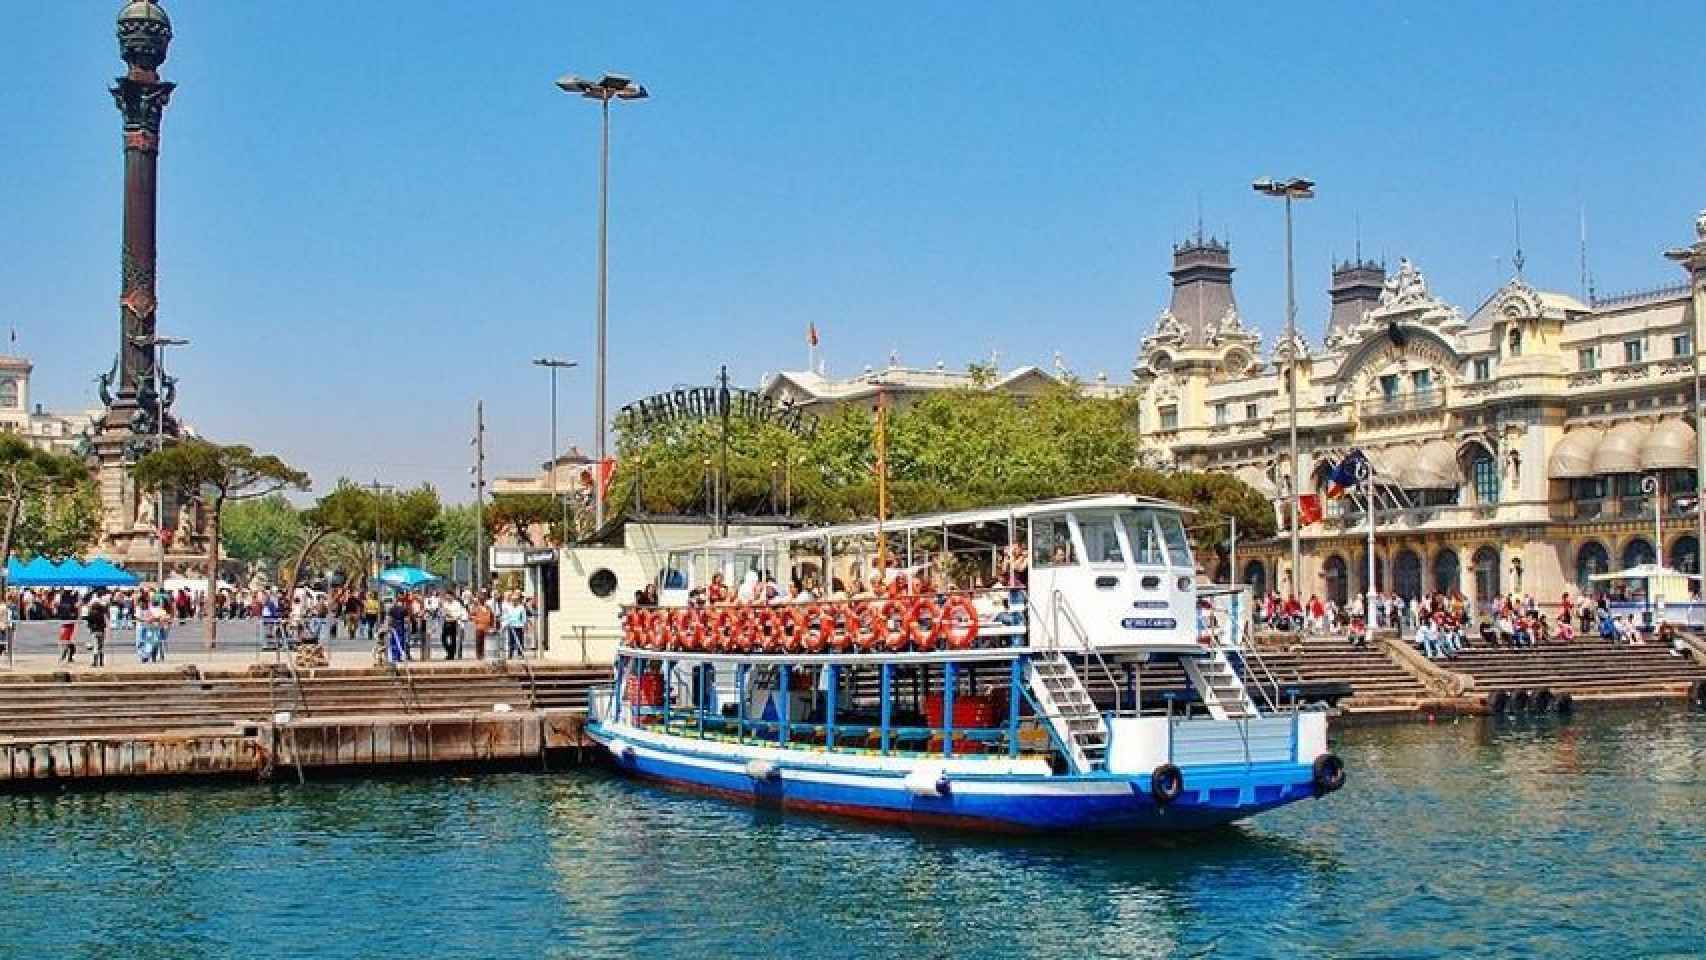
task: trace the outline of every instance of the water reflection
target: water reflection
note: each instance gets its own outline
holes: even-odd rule
[[[1000,957],[1698,955],[1696,894],[1706,879],[1696,851],[1706,848],[1706,715],[1667,710],[1555,718],[1456,722],[1343,731],[1338,747],[1351,764],[1351,786],[1323,802],[1298,804],[1226,830],[1188,838],[1011,838],[889,828],[766,812],[628,782],[599,772],[24,796],[0,798],[0,894],[11,904],[0,958],[89,954],[134,957],[607,956]]]

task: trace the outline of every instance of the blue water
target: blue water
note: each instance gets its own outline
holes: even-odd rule
[[[0,797],[0,958],[96,957],[135,958],[645,957],[649,959],[742,957],[1706,957],[1706,713],[1658,710],[1581,716],[1572,721],[1468,722],[1344,731],[1339,748],[1352,769],[1352,785],[1334,797],[1273,812],[1243,826],[1186,842],[1000,840],[770,815],[587,772],[13,797]]]

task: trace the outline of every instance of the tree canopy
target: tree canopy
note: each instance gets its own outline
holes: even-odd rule
[[[133,477],[140,488],[154,490],[169,489],[187,497],[201,496],[208,507],[209,522],[207,595],[216,597],[224,510],[229,503],[265,497],[287,489],[307,490],[310,477],[272,454],[261,454],[244,445],[221,445],[194,437],[145,455],[133,468]],[[216,644],[218,620],[214,618],[208,620],[209,646]]]
[[[3,527],[0,531],[0,585],[4,584],[4,561],[15,551],[61,555],[78,552],[92,539],[98,528],[99,503],[86,466],[75,458],[40,450],[14,434],[0,433],[0,497],[4,503]]]
[[[974,389],[936,391],[890,411],[886,416],[890,513],[895,515],[979,507],[1098,492],[1127,492],[1175,500],[1200,511],[1191,523],[1198,546],[1223,550],[1228,517],[1238,516],[1241,538],[1272,536],[1275,517],[1263,496],[1229,475],[1138,468],[1141,445],[1131,400],[1085,396],[1070,382],[1031,397]],[[875,417],[872,407],[848,403],[819,420],[814,434],[802,438],[775,424],[736,419],[730,424],[728,481],[730,514],[751,516],[775,513],[790,500],[794,514],[809,520],[832,522],[873,516],[877,509]],[[663,513],[702,511],[708,507],[711,478],[720,461],[720,425],[715,421],[682,420],[653,424],[619,424],[619,471],[610,496],[618,509]]]

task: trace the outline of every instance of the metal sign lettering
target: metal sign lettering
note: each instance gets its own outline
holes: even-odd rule
[[[1173,629],[1177,627],[1177,620],[1173,618],[1130,617],[1121,620],[1121,625],[1124,629],[1135,630]]]
[[[678,388],[640,399],[621,407],[615,418],[620,429],[647,429],[675,421],[715,419],[723,414],[724,406],[719,400],[719,387]],[[817,419],[790,405],[778,405],[773,400],[754,390],[730,387],[727,391],[726,409],[730,416],[756,422],[772,424],[803,438],[815,435]]]

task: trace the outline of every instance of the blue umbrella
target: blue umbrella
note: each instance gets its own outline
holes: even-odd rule
[[[380,573],[378,579],[383,583],[394,588],[408,589],[439,582],[441,578],[420,568],[411,566],[399,566],[386,569]]]
[[[89,585],[101,587],[126,587],[135,586],[140,583],[140,578],[116,565],[104,558],[97,558],[86,565],[84,572]]]

